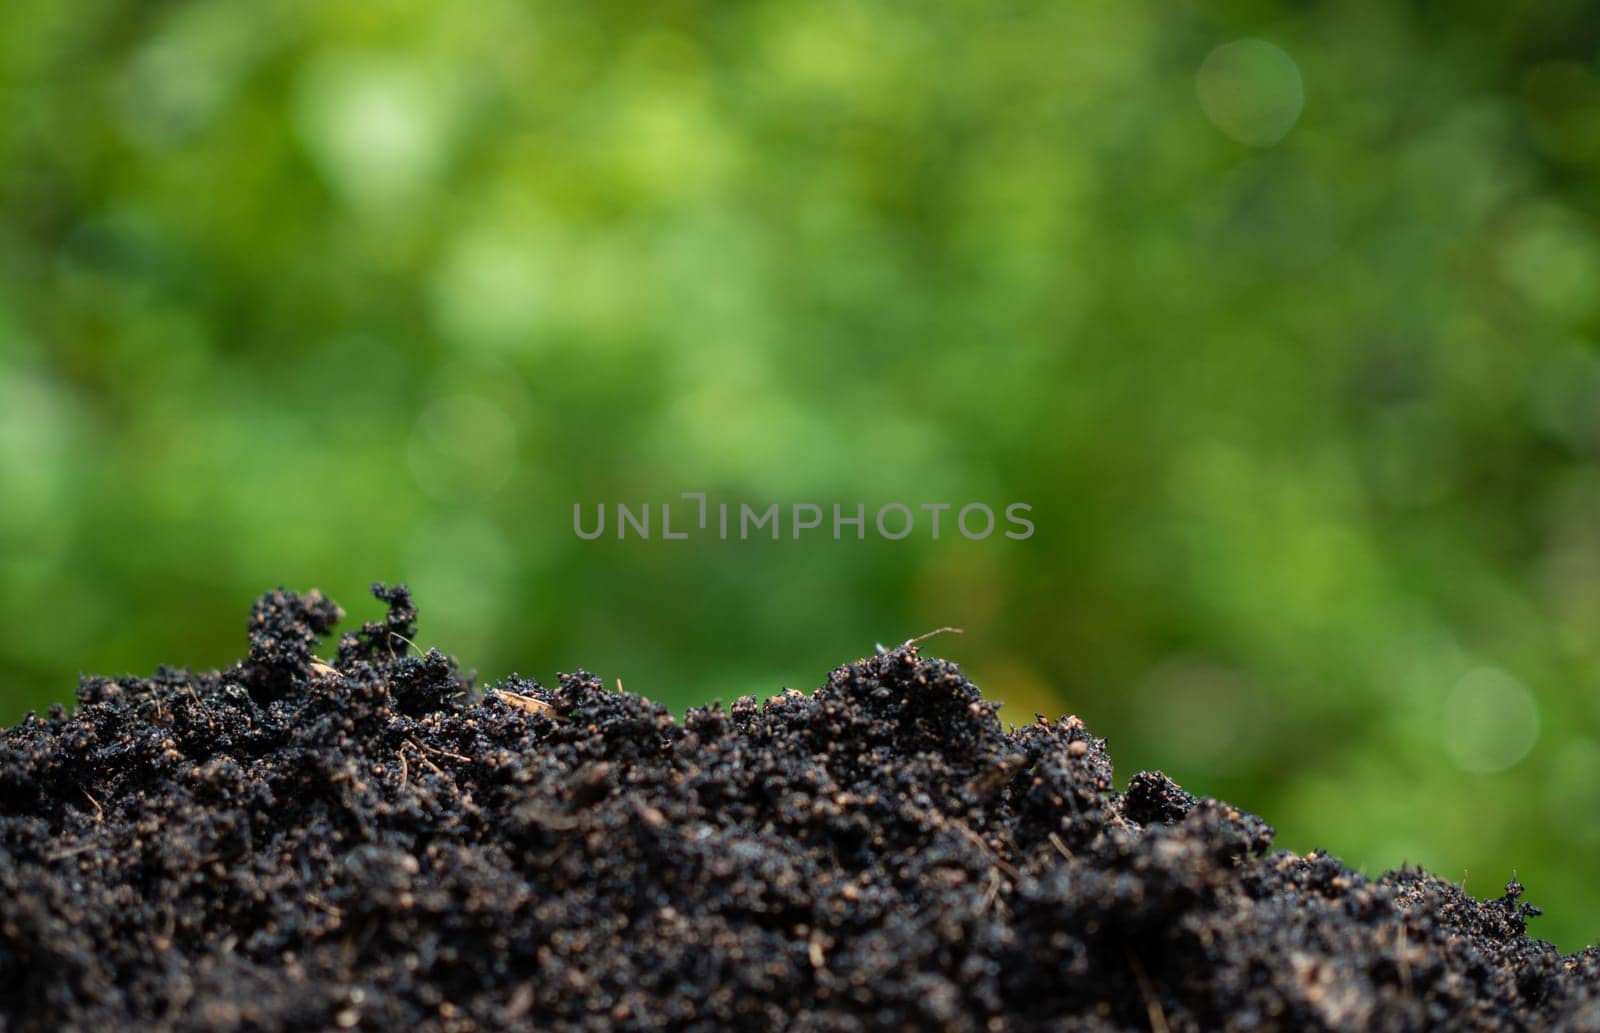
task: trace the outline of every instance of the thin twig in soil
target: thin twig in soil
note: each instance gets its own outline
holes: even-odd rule
[[[1145,1001],[1147,1014],[1151,1027],[1152,1033],[1171,1033],[1164,1011],[1150,979],[1142,964],[1131,948],[1125,948],[1126,956]]]
[[[51,862],[62,860],[88,851],[95,848],[96,844],[92,842],[83,843],[71,848],[45,855],[45,860]]]
[[[305,898],[307,902],[320,909],[337,918],[342,918],[343,914],[342,909],[334,905],[327,903],[317,896],[312,894],[307,894]]]
[[[964,633],[964,629],[951,626],[944,626],[927,632],[921,635],[908,639],[903,645],[907,647],[918,644],[929,639],[945,633],[960,635]]]
[[[405,743],[418,752],[420,762],[442,778],[448,779],[448,775],[444,770],[427,758],[422,747],[408,738]]]
[[[958,820],[952,820],[951,824],[970,840],[981,848],[990,858],[993,864],[1007,875],[1015,882],[1020,880],[1021,872],[1003,858],[980,836],[964,823]]]
[[[391,630],[389,633],[393,638],[397,638],[408,645],[420,655],[425,655],[424,651],[413,641],[409,638],[397,632]],[[391,644],[390,655],[393,656],[394,654]]]
[[[471,758],[455,753],[435,747],[424,745],[418,747],[434,754],[470,764]]]

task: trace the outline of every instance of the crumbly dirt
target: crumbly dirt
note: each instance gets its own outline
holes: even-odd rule
[[[251,612],[249,657],[219,673],[163,668],[150,678],[84,678],[73,713],[57,708],[0,733],[0,1030],[301,1029],[1303,1030],[1600,1029],[1600,952],[1565,955],[1526,934],[1520,885],[1486,902],[1415,869],[1367,879],[1329,856],[1273,852],[1268,824],[1221,801],[1194,798],[1160,773],[1139,772],[1118,792],[1105,746],[1074,717],[1008,728],[958,668],[908,645],[837,668],[819,689],[690,710],[684,718],[580,671],[549,687],[517,677],[481,692],[440,652],[414,655],[415,609],[406,590],[375,587],[390,613],[341,639],[332,662],[313,652],[343,614],[321,594],[269,593]]]

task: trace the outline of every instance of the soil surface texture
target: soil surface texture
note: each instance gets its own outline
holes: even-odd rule
[[[1262,819],[1143,771],[1118,791],[1105,746],[1074,717],[1008,728],[958,668],[907,645],[837,668],[820,688],[674,714],[579,671],[550,686],[518,678],[478,690],[448,656],[414,651],[416,613],[406,589],[374,586],[389,615],[341,638],[331,661],[313,652],[343,614],[320,593],[271,592],[252,609],[247,658],[218,673],[163,668],[150,678],[85,677],[72,713],[58,707],[0,733],[0,1030],[576,1029],[1027,1030],[1600,1030],[1600,951],[1566,955],[1527,935],[1521,886],[1483,902],[1417,869],[1367,879],[1329,856],[1271,850],[1272,830]]]

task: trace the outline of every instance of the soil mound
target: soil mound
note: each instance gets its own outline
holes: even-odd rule
[[[1600,952],[1567,956],[1527,935],[1520,885],[1484,902],[1417,869],[1366,879],[1329,856],[1271,852],[1272,829],[1261,819],[1142,771],[1117,792],[1106,747],[1074,717],[1008,729],[960,669],[907,645],[836,669],[819,689],[673,714],[580,671],[549,687],[516,677],[481,692],[440,652],[412,655],[416,613],[406,589],[374,586],[390,613],[341,639],[331,664],[312,651],[342,616],[321,594],[269,593],[253,607],[248,658],[219,673],[163,668],[150,678],[84,678],[73,713],[57,708],[0,733],[0,1030],[227,1029],[525,1029],[1378,1030],[1600,1028]]]

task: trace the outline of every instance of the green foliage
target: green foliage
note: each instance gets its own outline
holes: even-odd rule
[[[421,644],[459,653],[489,678],[585,666],[677,705],[818,682],[834,663],[945,623],[969,633],[936,641],[1023,722],[1036,710],[1079,712],[1127,765],[1154,767],[1276,819],[1285,847],[1326,847],[1375,873],[1409,859],[1494,893],[1514,871],[1553,912],[1533,928],[1571,948],[1594,939],[1600,902],[1600,639],[1600,235],[1600,97],[1594,18],[1576,4],[1411,6],[789,3],[57,3],[11,0],[0,14],[0,218],[0,718],[71,697],[75,672],[219,665],[242,651],[247,604],[269,586],[320,587],[368,618],[370,579],[409,581],[423,610]],[[582,542],[571,531],[572,503],[667,502],[696,489],[733,502],[1032,502],[1039,532],[1030,540]]]

